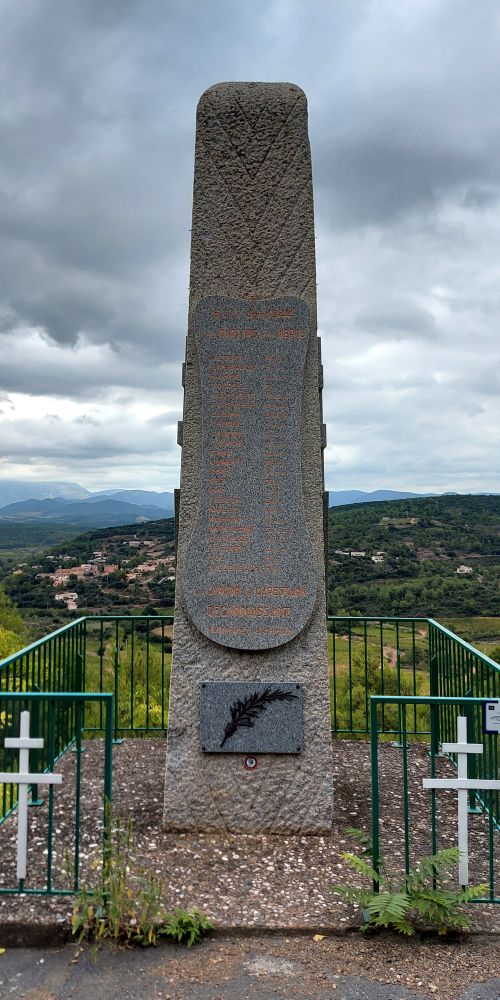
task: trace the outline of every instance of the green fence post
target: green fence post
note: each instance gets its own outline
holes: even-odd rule
[[[437,653],[435,648],[431,642],[432,630],[432,626],[429,625],[429,668],[430,676],[429,681],[430,695],[434,697],[439,695],[439,666]],[[439,707],[435,704],[431,704],[430,709],[431,733],[431,753],[434,755],[439,753],[440,732],[439,717]]]
[[[114,700],[113,696],[106,698],[105,707],[105,749],[103,803],[103,887],[105,892],[107,885],[107,875],[109,875],[109,863],[111,851],[112,825],[111,805],[112,801],[112,761]]]
[[[118,716],[119,712],[119,641],[118,620],[116,620],[115,627],[115,638],[114,661],[114,733],[113,744],[121,744],[124,740],[118,736],[118,728],[119,720]]]
[[[401,651],[399,647],[399,635],[397,639],[398,645],[396,651],[396,693],[399,697],[401,693]],[[402,707],[398,702],[398,739],[391,744],[398,749],[402,749],[404,740],[403,737],[402,712]]]
[[[372,811],[371,820],[371,833],[373,857],[372,858],[373,867],[378,876],[380,870],[380,845],[379,822],[379,787],[378,764],[378,740],[377,717],[377,703],[372,696],[370,702],[371,756]],[[373,879],[373,892],[379,892],[379,880]]]
[[[80,708],[79,723],[76,717],[76,711],[75,714],[76,736],[76,743],[71,752],[80,755],[85,752],[85,748],[82,744],[81,738],[84,727],[85,703],[78,702]],[[75,658],[75,692],[84,692],[84,659],[81,652],[77,652]]]
[[[480,741],[475,738],[475,728],[474,712],[475,706],[469,702],[464,702],[465,714],[467,721],[467,739],[469,743],[475,743]],[[472,789],[469,793],[469,801],[468,812],[471,814],[482,814],[483,810],[480,804],[479,797]],[[475,754],[470,754],[468,758],[468,774],[471,779],[477,779],[477,763]],[[472,695],[471,690],[467,694]]]
[[[36,738],[40,736],[40,705],[38,699],[34,699],[30,704],[31,712],[30,730],[31,736]],[[32,773],[39,773],[42,769],[40,765],[41,755],[41,750],[30,750],[29,755],[29,765]],[[31,786],[31,797],[29,803],[30,806],[41,806],[45,801],[39,797],[38,783]],[[38,684],[34,684],[32,690],[35,692],[39,692]]]
[[[75,706],[75,720],[76,736],[75,751],[77,755],[76,764],[75,789],[75,827],[74,860],[73,888],[76,893],[79,888],[80,841],[81,798],[81,755],[83,751],[82,745],[83,707],[82,701],[79,699]]]

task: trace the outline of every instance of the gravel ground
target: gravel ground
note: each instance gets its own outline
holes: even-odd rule
[[[113,809],[124,817],[132,816],[135,834],[134,861],[158,873],[164,880],[166,906],[199,907],[219,929],[339,932],[359,925],[359,915],[330,890],[337,883],[356,884],[356,876],[346,868],[340,853],[356,847],[345,831],[350,825],[369,829],[370,807],[369,744],[361,741],[335,741],[334,750],[335,823],[330,836],[174,835],[161,832],[165,740],[127,740],[114,748]],[[96,880],[95,859],[99,856],[102,812],[102,741],[88,741],[83,758],[80,853],[82,878],[92,884]],[[48,924],[66,929],[72,897],[0,896],[0,933],[11,926],[11,939],[27,940],[23,928],[30,927],[31,943],[36,943],[37,930]],[[404,868],[402,841],[401,751],[386,743],[380,749],[382,843],[395,871]],[[76,755],[68,752],[57,765],[65,779],[55,792],[54,887],[66,888],[71,884],[64,863],[65,849],[72,850],[74,835],[74,780]],[[422,791],[422,777],[429,772],[427,746],[415,744],[408,750],[412,840],[411,859],[430,853],[430,793]],[[43,887],[47,862],[47,806],[30,808],[29,861],[29,885]],[[482,881],[487,879],[487,822],[483,816],[470,816],[471,880]],[[15,886],[15,845],[18,819],[15,812],[0,829],[1,886]],[[442,791],[438,795],[438,848],[456,844],[456,794]],[[500,933],[500,906],[471,906],[474,930],[483,933]],[[447,760],[438,760],[438,774],[454,773]],[[500,837],[496,834],[496,856],[500,854]],[[356,936],[356,949],[363,947]],[[500,885],[497,872],[497,896]]]

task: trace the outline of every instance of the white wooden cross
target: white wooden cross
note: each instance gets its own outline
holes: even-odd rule
[[[483,744],[467,744],[467,718],[460,715],[457,719],[457,743],[442,743],[443,752],[457,754],[458,778],[423,778],[423,787],[433,789],[457,789],[458,797],[458,845],[460,853],[459,868],[459,885],[468,886],[468,791],[473,790],[500,790],[500,780],[488,779],[468,779],[468,762],[467,755],[483,753]]]
[[[34,784],[61,784],[63,775],[49,773],[29,774],[29,750],[34,749],[43,749],[44,742],[42,738],[30,738],[30,715],[29,711],[22,711],[20,717],[20,738],[12,737],[5,738],[5,749],[19,749],[19,772],[0,772],[0,783],[19,784],[18,811],[17,857],[17,876],[20,880],[25,879],[27,867],[28,798],[28,786]]]

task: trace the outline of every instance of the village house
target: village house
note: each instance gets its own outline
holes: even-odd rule
[[[68,610],[76,610],[78,601],[78,596],[76,592],[63,592],[54,596],[56,601],[65,603]]]

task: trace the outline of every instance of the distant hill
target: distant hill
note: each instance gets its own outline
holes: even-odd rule
[[[170,517],[174,514],[174,492],[158,492],[142,490],[119,490],[113,489],[92,493],[75,483],[42,482],[0,481],[0,523],[36,523],[42,520],[61,525],[74,525],[82,528],[91,527],[103,527],[137,523],[141,521]]]
[[[31,499],[8,505],[0,509],[0,523],[9,523],[13,525],[28,522],[48,521],[53,524],[74,525],[84,528],[95,528],[138,523],[165,518],[170,512],[157,506],[140,506],[111,498],[94,499],[90,497],[80,501],[73,501],[63,498],[35,500]]]
[[[416,498],[435,495],[436,494],[421,494],[409,492],[403,492],[388,490],[379,490],[371,492],[365,492],[357,490],[351,490],[347,491],[329,491],[329,507],[352,504],[387,501],[401,499]]]
[[[500,496],[463,496],[449,495],[357,504],[332,508],[329,515],[329,604],[331,613],[345,611],[372,615],[452,616],[459,615],[500,615]]]
[[[151,506],[160,508],[168,513],[163,516],[172,516],[174,512],[174,496],[173,492],[158,492],[142,490],[113,490],[101,491],[91,494],[89,499],[93,501],[107,497],[126,502],[140,506]]]
[[[76,500],[84,499],[90,495],[89,491],[77,484],[72,482],[42,481],[0,479],[0,507],[25,500],[34,499],[42,499],[60,497]]]

